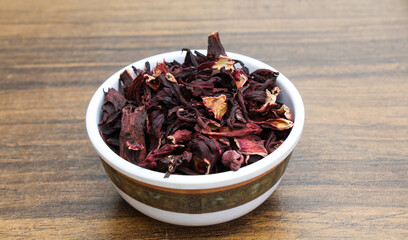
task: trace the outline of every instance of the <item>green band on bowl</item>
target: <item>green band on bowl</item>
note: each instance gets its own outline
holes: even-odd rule
[[[173,212],[198,214],[199,213],[207,213],[221,211],[242,205],[260,196],[276,184],[282,176],[289,162],[291,155],[290,153],[281,163],[265,173],[257,177],[241,183],[224,187],[198,190],[191,190],[164,188],[144,183],[130,178],[117,171],[101,159],[106,172],[115,185],[129,196],[136,200],[152,207]]]

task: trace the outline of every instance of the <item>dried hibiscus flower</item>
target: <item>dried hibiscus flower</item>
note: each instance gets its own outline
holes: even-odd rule
[[[266,69],[259,69],[250,73],[243,62],[228,57],[220,41],[218,32],[209,35],[207,55],[187,49],[182,49],[186,55],[183,63],[162,61],[152,68],[147,61],[144,69],[127,69],[120,74],[118,91],[110,87],[106,93],[102,109],[102,119],[100,123],[100,134],[109,147],[126,160],[140,166],[165,173],[165,177],[175,174],[210,174],[231,170],[236,171],[240,168],[257,161],[271,153],[283,143],[293,126],[293,116],[289,107],[277,100],[281,90],[275,83],[279,73]]]

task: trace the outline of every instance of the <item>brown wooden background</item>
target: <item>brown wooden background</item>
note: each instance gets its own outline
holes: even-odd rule
[[[408,239],[408,2],[400,0],[380,1],[302,1],[151,1],[39,1],[0,0],[0,238],[80,239],[125,238],[154,239],[213,239]],[[85,111],[92,94],[105,79],[123,66],[150,55],[187,48],[206,48],[207,34],[218,30],[226,50],[257,58],[275,67],[292,80],[302,94],[306,109],[306,121],[304,133],[278,190],[260,207],[240,219],[216,226],[191,228],[171,225],[152,220],[135,210],[120,198],[109,181],[88,139],[85,129]]]

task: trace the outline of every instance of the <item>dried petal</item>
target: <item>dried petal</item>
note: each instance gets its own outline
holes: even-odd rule
[[[281,108],[280,108],[274,111],[279,115],[279,116],[284,117],[289,120],[292,121],[293,121],[293,116],[291,112],[289,107],[288,107],[284,104],[282,104]]]
[[[139,106],[143,104],[142,99],[142,92],[141,94],[142,85],[144,82],[144,74],[145,73],[141,72],[139,74],[133,81],[129,86],[124,86],[124,89],[125,97],[130,100],[135,100]]]
[[[182,164],[183,160],[183,155],[169,155],[160,161],[168,166],[168,169],[165,175],[164,174],[164,178],[168,178],[170,175],[171,174],[175,172],[177,167]]]
[[[167,138],[174,144],[183,143],[191,140],[192,136],[192,132],[188,130],[184,129],[182,130],[178,130],[172,135]]]
[[[259,155],[265,157],[269,154],[268,153],[264,146],[265,140],[260,140],[255,137],[257,136],[248,136],[250,137],[242,138],[236,138],[234,139],[236,143],[239,148],[241,153],[249,155]]]
[[[233,60],[226,56],[220,56],[217,61],[216,61],[212,67],[212,68],[216,69],[220,69],[224,67],[227,70],[234,70],[234,64],[235,62]]]
[[[150,75],[146,74],[144,74],[144,79],[147,85],[153,89],[155,91],[157,91],[159,88],[159,83],[156,79],[156,78]]]
[[[193,66],[195,67],[199,65],[196,57],[191,51],[190,49],[183,48],[182,51],[186,51],[187,52],[185,57],[184,64],[182,65],[187,66]]]
[[[245,128],[235,130],[226,130],[218,132],[214,132],[206,130],[207,129],[202,129],[201,132],[202,133],[206,135],[213,136],[233,137],[241,137],[246,136],[252,134],[259,134],[262,130],[257,124],[251,123],[247,123]]]
[[[128,86],[133,82],[134,78],[132,72],[128,69],[125,70],[125,71],[120,74],[120,81],[124,86]]]
[[[293,122],[289,120],[282,118],[278,118],[276,119],[269,119],[263,123],[269,124],[268,125],[273,129],[278,130],[284,130],[289,129],[293,127]]]
[[[268,79],[271,79],[276,80],[279,74],[279,72],[275,72],[271,70],[267,69],[259,69],[250,74],[253,78],[253,79],[259,82],[264,82]]]
[[[153,76],[156,77],[160,75],[162,73],[167,73],[168,69],[167,65],[165,64],[165,60],[163,60],[163,63],[157,63],[156,67],[154,67],[152,71],[153,71]]]
[[[202,167],[205,166],[205,174],[209,174],[214,166],[215,164],[216,158],[215,153],[211,152],[209,148],[203,140],[195,139],[194,139],[190,142],[189,147],[194,154],[196,156],[192,158],[195,160],[196,170],[199,171],[203,169]]]
[[[236,69],[234,74],[235,80],[236,85],[238,89],[243,87],[248,80],[248,76],[244,73],[244,71],[240,69]]]
[[[208,35],[208,43],[207,58],[211,60],[215,60],[217,58],[221,55],[227,56],[226,55],[225,51],[220,41],[219,35],[218,32],[213,32],[212,34]]]
[[[126,101],[125,97],[113,88],[109,88],[108,90],[109,91],[104,93],[105,97],[104,103],[102,107],[103,114],[101,122],[100,121],[99,126],[104,126],[112,123],[116,121],[119,116],[122,109],[125,105],[127,101]]]
[[[157,149],[154,150],[149,153],[144,160],[145,161],[141,161],[137,164],[140,166],[146,166],[152,169],[153,168],[157,167],[157,161],[158,161],[164,158],[169,155],[174,151],[175,147],[169,144],[165,144],[167,145],[163,145],[161,148]]]
[[[267,143],[267,149],[269,153],[271,153],[275,151],[279,146],[283,144],[284,140],[280,140],[278,141]]]
[[[264,90],[266,91],[266,99],[264,105],[260,108],[254,111],[258,112],[262,112],[262,113],[269,109],[269,107],[276,105],[275,103],[277,98],[277,97],[281,91],[279,87],[276,86],[272,91],[267,90],[269,89]]]
[[[202,98],[203,100],[204,105],[212,112],[214,113],[214,117],[219,120],[221,121],[224,114],[227,112],[227,108],[226,97],[225,95],[221,95],[217,97],[206,97]]]
[[[225,152],[224,153],[222,156],[222,160],[221,160],[223,165],[234,171],[237,171],[241,166],[244,161],[244,156],[240,153],[234,150],[230,150]]]
[[[138,162],[143,161],[146,155],[146,145],[145,140],[144,129],[146,118],[146,114],[145,107],[143,106],[133,110],[133,107],[129,105],[122,110],[122,127],[120,133],[120,156],[125,159],[131,162]]]
[[[166,79],[171,82],[177,83],[177,81],[174,76],[170,73],[166,73],[165,76]]]

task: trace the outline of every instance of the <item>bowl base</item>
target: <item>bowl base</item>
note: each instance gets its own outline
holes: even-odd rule
[[[177,225],[188,226],[204,226],[217,224],[229,221],[240,217],[248,213],[253,210],[265,201],[275,190],[281,181],[281,177],[273,187],[257,198],[251,201],[240,206],[225,210],[210,213],[192,214],[180,213],[167,211],[152,207],[138,201],[132,198],[114,185],[116,191],[120,194],[123,199],[136,209],[142,213],[150,217],[160,221]]]

